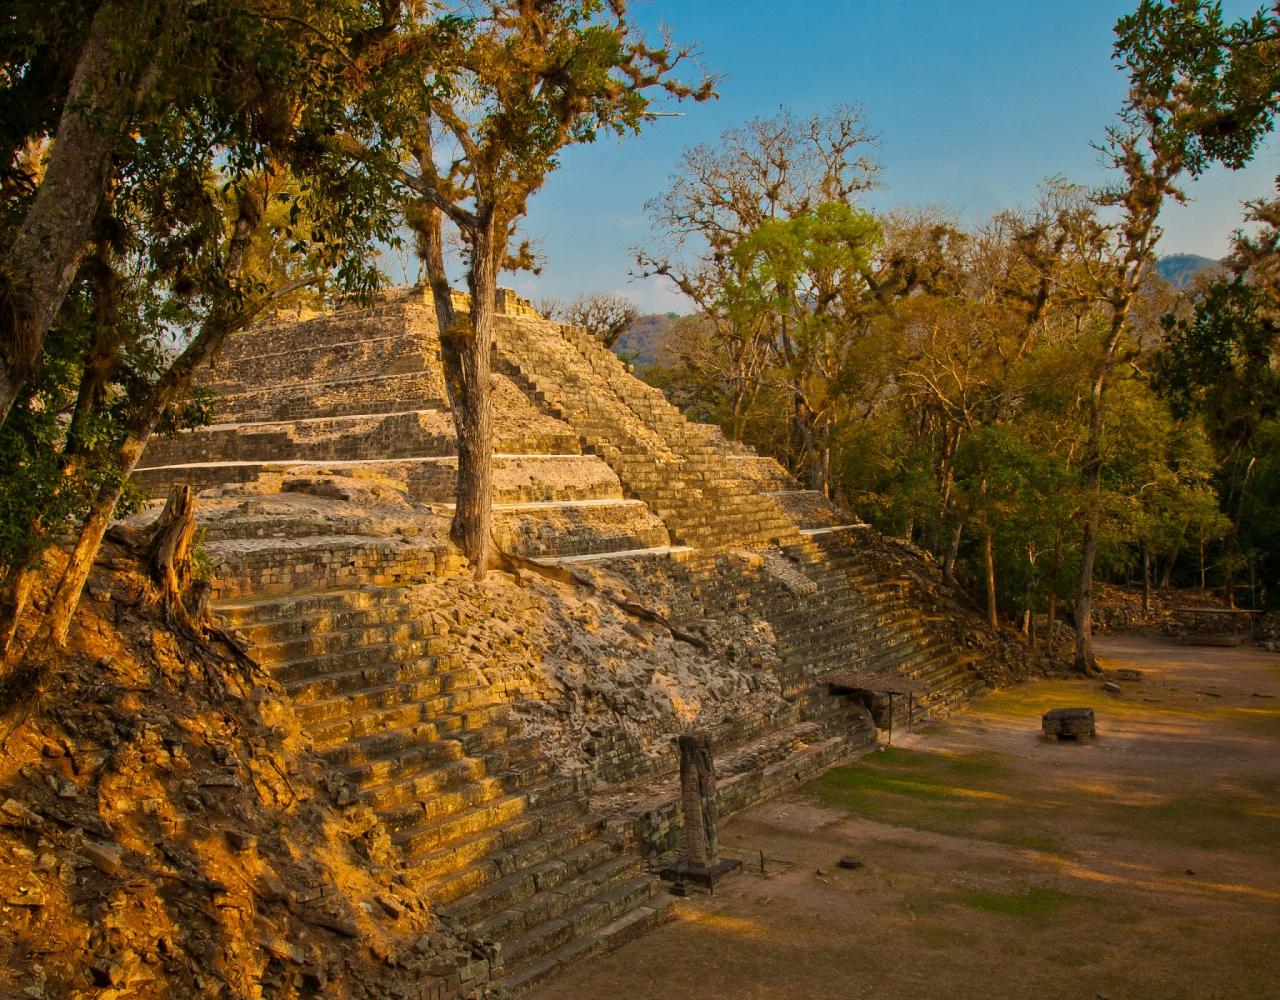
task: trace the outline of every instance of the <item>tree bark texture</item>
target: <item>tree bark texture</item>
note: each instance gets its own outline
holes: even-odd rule
[[[1049,585],[1047,597],[1046,618],[1046,647],[1052,654],[1054,639],[1057,613],[1058,593],[1058,582],[1062,560],[1062,536],[1060,532],[1055,535],[1049,574]]]
[[[943,564],[943,574],[944,582],[949,585],[954,585],[955,581],[959,550],[963,534],[963,521],[957,521],[952,532]]]
[[[1144,540],[1141,544],[1142,584],[1143,591],[1142,606],[1144,621],[1150,617],[1151,609],[1152,575],[1151,554],[1148,546]]]
[[[472,564],[476,578],[482,578],[488,568],[492,552],[492,510],[493,438],[491,372],[493,329],[497,290],[498,254],[494,232],[481,232],[475,236],[469,278],[471,304],[469,337],[461,346],[454,376],[459,383],[458,399],[452,401],[457,429],[459,465],[456,504],[451,535]]]
[[[490,234],[475,234],[472,244],[472,265],[470,274],[471,310],[467,319],[461,321],[454,310],[443,257],[442,214],[437,208],[424,207],[422,236],[426,269],[434,301],[446,387],[453,416],[458,450],[458,470],[451,538],[468,559],[477,578],[483,578],[492,557],[492,451],[491,364],[494,310],[496,306],[497,270],[495,243]]]
[[[188,392],[198,367],[216,351],[230,332],[246,324],[256,313],[243,311],[237,297],[230,295],[207,316],[198,333],[153,387],[146,398],[136,403],[123,437],[113,454],[112,467],[115,474],[100,487],[80,528],[42,624],[33,639],[20,650],[11,650],[6,662],[6,673],[16,661],[33,651],[37,656],[63,646],[86,582],[120,498],[158,422],[170,405]],[[249,195],[244,195],[229,244],[223,272],[226,280],[232,284],[239,276],[250,239],[260,219],[259,208]]]
[[[1103,401],[1108,379],[1127,320],[1135,288],[1114,310],[1102,353],[1095,371],[1089,399],[1089,427],[1085,451],[1086,507],[1082,544],[1082,564],[1076,599],[1074,668],[1082,673],[1097,673],[1098,669],[1092,643],[1092,601],[1094,576],[1101,517],[1102,438],[1104,427]]]
[[[983,546],[984,568],[986,588],[986,601],[988,625],[993,629],[998,629],[998,613],[996,599],[996,583],[992,533],[989,528],[983,531]]]
[[[162,12],[172,5],[146,0],[102,4],[95,15],[72,79],[44,178],[0,265],[0,422],[6,419],[18,394],[38,363],[45,335],[53,323],[72,282],[112,172],[112,156],[122,139],[127,118],[151,82],[155,62],[144,53],[156,43],[151,34],[163,21]]]
[[[194,494],[189,484],[177,484],[172,487],[164,509],[153,525],[146,553],[146,561],[150,578],[161,590],[161,597],[167,608],[171,606],[185,610],[183,597],[191,581],[193,544],[196,530]]]

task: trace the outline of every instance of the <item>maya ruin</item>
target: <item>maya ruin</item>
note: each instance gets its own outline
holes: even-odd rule
[[[918,35],[920,86],[934,86],[957,33],[984,24],[983,45],[1011,53],[1030,26],[1084,66],[1101,30],[1121,111],[1100,122],[1087,184],[1042,169],[1023,199],[951,209],[879,194],[896,163],[852,92],[856,59],[835,59],[824,112],[757,106],[723,131],[700,117],[721,101],[733,121],[764,20],[663,0],[654,9],[597,0],[427,4],[411,0],[92,0],[0,17],[6,163],[0,189],[0,998],[351,998],[421,1000],[1042,996],[1263,1000],[1280,980],[1280,249],[1280,206],[1265,190],[1225,210],[1222,177],[1269,182],[1280,89],[1280,6],[1144,0],[1064,25],[1046,8],[1015,29],[994,5],[963,12],[807,10],[771,33],[780,93],[862,31]],[[982,184],[1014,185],[1020,154],[1043,164],[1077,112],[1044,89],[973,86],[986,105],[1037,110],[1014,147],[985,138]],[[652,232],[624,248],[635,291],[603,294],[567,272],[605,273],[637,212]],[[932,182],[962,202],[956,167],[931,154]],[[642,144],[663,129],[689,127],[672,148]],[[1209,207],[1193,224],[1177,213],[1201,190]],[[1061,100],[1095,100],[1061,79]]]

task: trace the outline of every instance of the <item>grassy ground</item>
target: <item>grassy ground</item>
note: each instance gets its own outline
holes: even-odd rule
[[[1114,697],[1087,681],[1035,682],[992,695],[973,710],[822,776],[792,796],[757,808],[727,823],[721,838],[727,849],[784,859],[681,907],[678,920],[608,956],[583,964],[536,994],[536,1000],[622,995],[632,998],[773,998],[1031,996],[1247,1000],[1280,997],[1280,700],[1280,666],[1280,657],[1254,650],[1182,647],[1156,639],[1118,639],[1104,644],[1110,667],[1133,666],[1145,674]],[[1100,737],[1091,743],[1047,743],[1038,738],[1039,715],[1049,707],[1095,706]],[[835,864],[848,853],[864,865],[848,872]]]

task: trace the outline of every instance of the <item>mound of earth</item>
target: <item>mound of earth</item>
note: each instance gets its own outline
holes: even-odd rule
[[[280,688],[261,668],[223,643],[188,640],[158,622],[147,582],[134,558],[108,545],[91,579],[65,651],[50,664],[29,697],[5,707],[0,775],[0,995],[18,997],[417,997],[428,983],[482,975],[484,960],[435,925],[427,906],[365,836],[375,823],[370,811],[333,806],[326,773],[307,745]]]

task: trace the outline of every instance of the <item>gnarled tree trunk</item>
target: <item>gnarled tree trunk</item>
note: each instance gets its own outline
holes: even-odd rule
[[[472,564],[476,578],[482,578],[489,566],[492,550],[492,467],[493,445],[491,367],[494,316],[496,305],[498,257],[493,232],[480,232],[474,236],[469,281],[471,304],[469,338],[461,345],[455,373],[460,383],[458,397],[452,401],[458,437],[459,468],[455,512],[450,535]]]
[[[201,328],[144,399],[137,401],[111,463],[113,475],[99,488],[78,533],[42,623],[32,640],[19,650],[12,648],[4,661],[6,674],[30,652],[39,656],[63,646],[82,591],[118,503],[152,433],[169,406],[188,392],[197,368],[210,357],[231,331],[244,325],[273,298],[262,299],[255,310],[243,310],[238,300],[229,290],[226,299],[208,315]],[[238,279],[251,236],[260,221],[260,204],[247,192],[241,198],[238,215],[227,250],[223,274],[231,287]]]
[[[454,516],[450,536],[470,562],[477,578],[483,578],[492,557],[492,442],[491,363],[493,320],[497,287],[497,263],[492,234],[475,234],[472,243],[472,265],[470,273],[471,310],[467,319],[461,321],[454,310],[443,257],[442,214],[439,209],[426,205],[417,223],[440,332],[441,355],[457,441],[458,465]]]
[[[46,170],[37,193],[0,265],[0,423],[6,418],[18,394],[36,366],[45,337],[72,282],[112,170],[112,156],[123,135],[126,120],[152,82],[155,67],[154,52],[147,56],[173,4],[152,0],[106,3],[99,7],[76,66]]]
[[[152,526],[145,556],[149,576],[159,589],[160,602],[169,624],[188,631],[195,631],[184,597],[192,580],[192,552],[196,529],[194,493],[188,484],[177,484],[172,487],[164,509]]]

